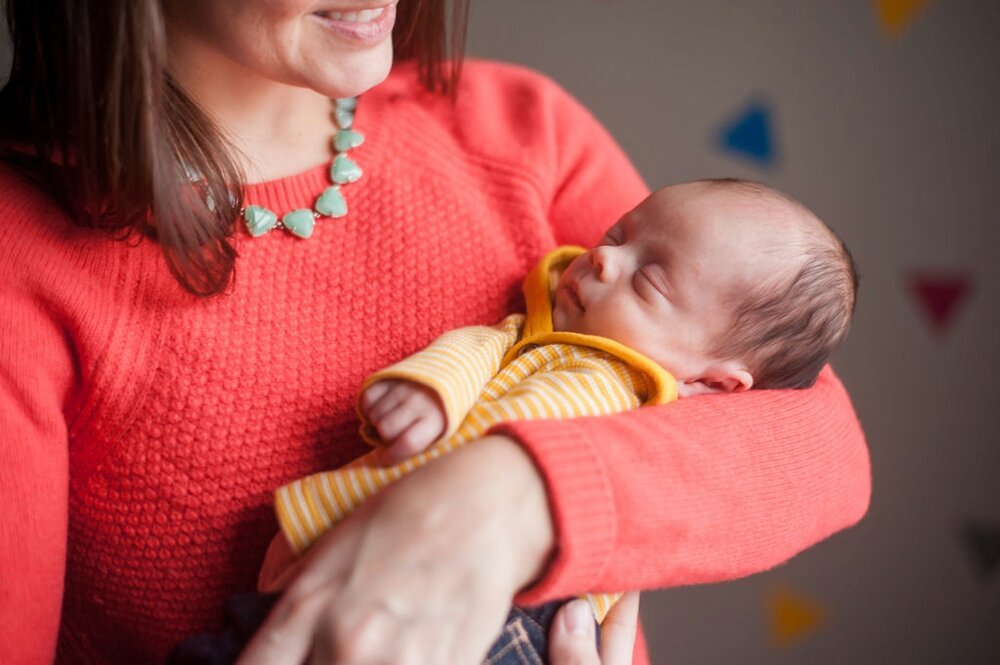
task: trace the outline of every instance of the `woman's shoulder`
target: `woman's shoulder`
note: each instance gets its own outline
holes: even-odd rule
[[[3,216],[0,220],[0,233],[8,227],[11,216],[17,218],[35,216],[41,214],[48,216],[62,214],[66,217],[65,212],[60,209],[55,199],[45,192],[42,186],[7,163],[0,162],[0,208],[3,212]]]
[[[547,161],[585,132],[573,131],[581,126],[589,129],[597,124],[593,116],[558,83],[546,75],[521,65],[481,59],[468,59],[463,62],[459,82],[454,99],[446,95],[427,92],[420,86],[417,66],[413,63],[402,63],[396,66],[387,81],[377,91],[378,97],[388,104],[408,105],[413,113],[418,113],[444,127],[468,150],[495,159],[523,164],[526,155]]]
[[[560,84],[546,74],[523,65],[506,62],[480,59],[469,59],[463,63],[462,75],[459,88],[459,100],[463,95],[476,96],[491,101],[506,101],[507,95],[515,95],[515,101],[522,101],[524,95],[537,99],[552,96],[566,96],[566,92]]]
[[[461,102],[465,97],[470,101],[486,101],[503,102],[502,97],[508,94],[541,96],[566,94],[562,87],[549,76],[526,66],[507,62],[474,58],[469,58],[462,61],[456,99]],[[395,65],[387,80],[376,89],[392,96],[407,95],[422,95],[424,91],[419,79],[419,67],[414,61],[403,61]],[[432,97],[436,96],[446,100],[448,96],[427,94]]]
[[[0,163],[0,280],[34,283],[61,269],[88,259],[93,250],[113,242],[106,234],[74,224],[71,216],[42,186],[4,163]]]
[[[52,243],[52,231],[71,225],[70,217],[41,186],[5,163],[0,163],[0,265],[10,265],[12,261],[23,262],[38,252],[30,252],[25,256],[25,249],[42,250]]]

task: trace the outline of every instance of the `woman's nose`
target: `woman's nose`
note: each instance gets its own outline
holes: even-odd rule
[[[591,262],[595,269],[596,274],[600,280],[608,282],[614,280],[617,273],[617,263],[613,246],[605,246],[596,247],[591,253]]]

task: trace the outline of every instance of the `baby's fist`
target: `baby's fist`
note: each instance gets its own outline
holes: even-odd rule
[[[380,460],[385,466],[395,464],[423,451],[444,433],[446,419],[443,407],[436,393],[422,384],[405,380],[387,380],[374,383],[363,392],[360,401],[362,411],[387,446],[381,450]]]

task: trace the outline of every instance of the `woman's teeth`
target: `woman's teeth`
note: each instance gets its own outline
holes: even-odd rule
[[[383,13],[384,8],[347,12],[336,12],[334,11],[320,12],[321,15],[334,20],[338,20],[348,22],[364,23],[369,22],[379,17]]]

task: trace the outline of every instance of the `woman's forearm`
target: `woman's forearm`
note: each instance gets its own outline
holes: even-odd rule
[[[559,546],[542,580],[518,600],[536,602],[592,589],[649,588],[732,579],[770,568],[837,531],[857,522],[867,509],[871,485],[867,449],[850,401],[836,376],[827,367],[814,388],[791,391],[752,391],[741,395],[691,398],[669,405],[595,419],[509,423],[494,430],[518,438],[545,477]]]
[[[285,594],[240,660],[241,665],[297,663],[310,651],[336,662],[382,661],[404,654],[427,663],[480,663],[501,627],[515,593],[540,575],[550,557],[554,541],[543,482],[529,456],[518,444],[500,437],[486,437],[414,471],[367,501],[331,530],[292,567]]]

